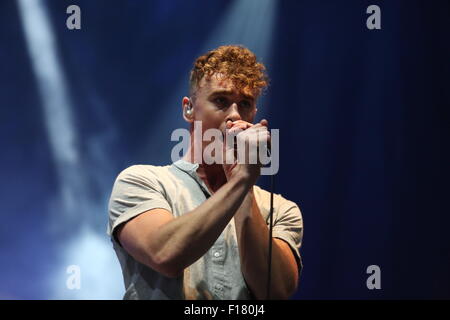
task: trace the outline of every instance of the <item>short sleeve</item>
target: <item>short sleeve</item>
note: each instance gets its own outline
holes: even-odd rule
[[[277,209],[277,212],[273,227],[272,236],[283,240],[289,244],[294,254],[298,264],[299,274],[300,274],[303,266],[300,251],[303,235],[303,219],[299,207],[293,202],[282,198],[281,203]]]
[[[139,165],[134,165],[122,171],[116,179],[113,187],[109,203],[109,221],[107,231],[108,236],[113,236],[116,228],[123,223],[135,217],[140,214],[152,209],[160,208],[165,209],[171,212],[172,210],[168,202],[165,197],[164,191],[155,174],[147,166]]]

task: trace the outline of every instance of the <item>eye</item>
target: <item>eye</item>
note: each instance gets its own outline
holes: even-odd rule
[[[214,99],[214,102],[220,107],[226,107],[228,102],[228,100],[226,98],[222,97],[218,97]]]
[[[249,108],[253,105],[249,102],[251,101],[245,100],[244,100],[240,102],[240,105],[245,108]]]

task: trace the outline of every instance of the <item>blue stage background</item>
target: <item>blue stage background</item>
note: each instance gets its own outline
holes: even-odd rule
[[[170,0],[150,1],[35,1],[50,27],[46,39],[45,28],[32,27],[27,35],[23,24],[27,8],[12,0],[1,0],[0,5],[0,178],[0,299],[120,299],[124,290],[119,266],[106,233],[108,199],[116,174],[133,163],[168,164],[173,143],[169,137],[173,129],[186,126],[181,117],[181,99],[187,92],[188,73],[196,56],[221,44],[243,44],[255,51],[267,65],[272,84],[260,103],[258,119],[268,118],[271,128],[280,128],[281,167],[276,179],[276,192],[298,203],[304,217],[303,272],[299,288],[293,299],[406,299],[450,298],[449,128],[450,124],[450,1],[277,1],[273,0],[195,1]],[[368,30],[366,9],[371,3],[381,7],[381,30]],[[74,3],[81,8],[81,30],[68,30],[66,8]],[[368,290],[366,267],[377,264],[381,269],[381,290]],[[69,265],[80,266],[82,288],[70,291],[66,285]],[[29,37],[35,35],[38,45],[31,55]],[[46,45],[54,50],[54,59],[48,59]],[[260,178],[260,185],[267,186],[267,178]]]

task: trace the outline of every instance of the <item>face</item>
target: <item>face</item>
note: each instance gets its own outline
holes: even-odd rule
[[[219,74],[214,74],[208,80],[204,78],[199,82],[199,87],[191,99],[192,105],[192,117],[185,119],[190,122],[197,121],[202,121],[202,126],[203,132],[211,128],[215,128],[224,132],[228,120],[234,121],[241,120],[252,123],[256,113],[256,103],[257,95],[249,90],[238,90],[231,80],[225,78]],[[186,97],[183,100],[184,108],[189,101]]]

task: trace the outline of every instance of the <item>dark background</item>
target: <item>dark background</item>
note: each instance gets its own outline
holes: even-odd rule
[[[259,105],[261,116],[269,120],[271,128],[280,128],[281,164],[276,180],[276,192],[299,204],[304,218],[304,239],[302,249],[304,268],[295,299],[408,299],[450,298],[449,184],[450,30],[450,1],[269,1],[240,0],[228,1],[135,1],[41,1],[54,37],[54,45],[66,88],[67,103],[57,105],[69,115],[58,118],[58,112],[45,112],[45,81],[36,76],[30,56],[17,0],[1,0],[0,5],[0,216],[0,299],[121,299],[123,287],[119,266],[106,234],[107,204],[114,179],[122,169],[136,163],[165,164],[170,163],[170,134],[173,129],[186,126],[181,117],[181,99],[187,92],[188,73],[196,56],[221,44],[243,44],[254,50],[267,66],[272,84]],[[80,291],[66,289],[67,265],[80,265],[82,278]],[[66,7],[79,4],[82,14],[82,30],[68,30]],[[381,7],[381,30],[368,30],[366,9],[371,3]],[[377,264],[381,270],[381,290],[368,290],[366,267]],[[63,141],[69,132],[73,138],[69,144]],[[260,185],[267,186],[268,178],[260,178]]]

